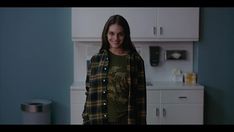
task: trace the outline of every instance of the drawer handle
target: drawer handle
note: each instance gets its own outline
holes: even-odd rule
[[[177,98],[181,99],[187,99],[187,97],[185,96],[181,96]]]

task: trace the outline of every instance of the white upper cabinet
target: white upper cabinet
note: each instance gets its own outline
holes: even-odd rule
[[[72,34],[73,40],[88,41],[92,41],[101,40],[101,35],[104,25],[109,17],[112,15],[117,14],[121,15],[126,18],[129,24],[130,28],[131,36],[133,41],[198,41],[199,37],[199,8],[134,8],[128,7],[130,8],[72,8]]]
[[[72,39],[75,40],[82,40],[86,41],[93,40],[101,40],[101,36],[104,26],[104,25],[110,16],[113,15],[113,9],[109,8],[72,8]]]
[[[164,39],[173,40],[181,39],[194,41],[198,41],[199,21],[199,8],[157,8],[157,33],[158,35],[156,36],[160,39]]]
[[[130,27],[131,38],[134,40],[142,40],[151,38],[155,38],[155,34],[153,34],[155,25],[156,25],[156,9],[154,8],[117,8],[114,10],[115,14],[121,15],[127,20]]]

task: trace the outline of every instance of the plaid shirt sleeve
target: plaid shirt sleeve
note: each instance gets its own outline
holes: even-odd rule
[[[146,86],[145,73],[144,62],[142,58],[140,57],[139,57],[136,62],[137,62],[137,78],[138,82],[137,87],[137,114],[138,116],[137,120],[137,124],[142,124],[142,125],[146,124]]]
[[[90,86],[90,82],[89,81],[91,73],[91,65],[90,67],[91,63],[90,62],[90,65],[88,67],[86,79],[86,90],[85,94],[86,96],[86,101],[88,97],[88,93]],[[82,115],[83,120],[83,124],[88,124],[89,121],[87,109],[87,101],[86,103],[85,101],[84,108]]]

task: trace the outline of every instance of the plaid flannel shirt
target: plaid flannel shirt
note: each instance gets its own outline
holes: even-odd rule
[[[108,80],[107,76],[108,76],[109,53],[107,50],[106,50],[101,50],[103,51],[95,55],[91,58],[91,62],[87,73],[86,82],[86,101],[84,105],[84,110],[82,114],[84,124],[107,124],[108,120],[107,105],[108,105],[107,98],[107,86]],[[134,52],[130,52],[127,58],[127,71],[130,73],[128,79],[129,86],[128,109],[128,124],[142,124],[142,125],[146,124],[146,86],[145,75],[144,62],[138,53]]]

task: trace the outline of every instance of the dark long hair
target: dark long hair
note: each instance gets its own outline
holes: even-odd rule
[[[102,34],[102,45],[100,50],[99,51],[100,53],[103,49],[108,50],[109,50],[110,46],[108,45],[110,45],[107,38],[107,34],[110,26],[114,24],[117,24],[121,26],[122,27],[123,27],[124,32],[125,36],[123,42],[123,48],[124,50],[132,52],[132,51],[136,51],[135,47],[132,42],[130,36],[130,30],[129,25],[126,19],[120,15],[114,15],[110,17],[105,24]]]

